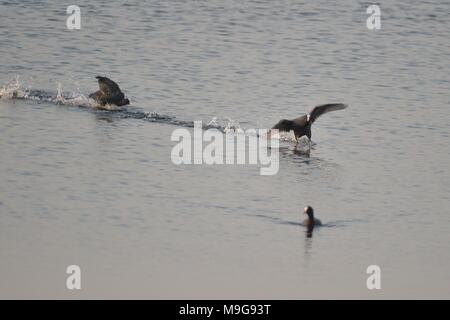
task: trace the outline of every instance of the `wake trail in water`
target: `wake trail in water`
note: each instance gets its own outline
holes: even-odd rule
[[[51,103],[58,105],[72,106],[88,110],[99,115],[106,115],[110,118],[123,119],[132,119],[141,120],[154,123],[160,123],[189,128],[194,128],[194,121],[180,120],[174,116],[166,115],[155,112],[147,112],[135,107],[100,106],[96,101],[79,92],[63,93],[62,88],[58,83],[56,94],[43,90],[39,90],[28,88],[23,88],[18,76],[17,78],[1,88],[0,89],[0,99],[9,99],[26,100]],[[244,128],[241,127],[238,121],[230,119],[226,120],[225,124],[220,124],[215,116],[212,120],[207,123],[202,123],[202,129],[216,129],[223,133],[242,134],[260,136],[256,133],[246,133]],[[292,132],[279,132],[278,136],[273,136],[271,139],[287,142],[296,142],[296,149],[304,149],[309,152],[311,145],[309,139],[297,141]]]
[[[15,80],[0,88],[0,99],[9,99],[28,100],[40,102],[46,102],[61,105],[74,106],[85,109],[89,109],[92,112],[102,114],[107,113],[112,116],[122,119],[134,119],[185,127],[194,127],[194,121],[180,120],[173,116],[161,114],[154,112],[147,112],[140,110],[135,107],[130,111],[130,107],[104,106],[100,106],[92,99],[80,93],[63,93],[60,84],[58,86],[56,95],[43,90],[30,89],[22,87],[17,77]],[[226,125],[221,125],[217,123],[217,119],[213,118],[209,123],[203,125],[203,129],[207,129],[214,128],[224,133],[228,131],[238,129],[238,125],[233,121],[230,120]]]

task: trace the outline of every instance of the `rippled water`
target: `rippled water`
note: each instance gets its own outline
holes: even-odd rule
[[[97,88],[95,75],[106,75],[117,81],[132,103],[124,112],[97,110],[82,103],[56,103],[51,99],[0,99],[0,298],[412,298],[450,298],[450,232],[449,55],[450,2],[442,1],[381,2],[382,28],[373,32],[366,27],[368,1],[345,1],[334,4],[328,1],[260,1],[129,1],[121,5],[108,1],[76,1],[81,8],[82,28],[78,32],[66,30],[66,3],[49,1],[0,2],[0,88],[18,77],[23,89],[34,90],[55,98],[59,86],[64,95],[82,99]],[[294,152],[289,143],[280,148],[280,171],[274,176],[261,176],[256,165],[174,165],[170,160],[172,131],[196,120],[238,123],[243,128],[269,128],[281,118],[293,118],[308,111],[316,104],[338,101],[348,103],[350,108],[322,116],[313,126],[314,145],[310,157]],[[300,225],[304,205],[312,205],[325,226],[315,230],[311,239]],[[82,270],[82,290],[76,292],[65,289],[67,265],[78,264]],[[382,274],[382,290],[366,289],[366,266],[379,264]]]

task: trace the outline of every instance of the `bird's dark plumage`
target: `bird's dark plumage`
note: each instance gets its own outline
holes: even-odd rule
[[[301,116],[292,120],[283,119],[278,122],[272,129],[277,129],[280,131],[284,131],[288,132],[292,130],[294,131],[295,136],[297,139],[305,135],[311,140],[311,126],[315,121],[319,117],[327,112],[344,109],[348,106],[346,104],[338,103],[335,104],[326,104],[317,106],[313,108],[309,114]]]
[[[303,225],[306,227],[308,236],[312,236],[312,234],[314,227],[319,226],[323,225],[322,224],[320,220],[314,217],[314,211],[312,207],[310,206],[308,206],[304,208],[304,214],[305,214],[309,217],[303,221]]]
[[[321,221],[314,216],[314,211],[312,207],[310,206],[308,206],[304,208],[304,214],[305,214],[309,217],[303,221],[303,223],[305,226],[310,227],[318,226],[322,225]]]
[[[129,100],[125,97],[123,93],[115,82],[107,77],[97,76],[98,81],[100,90],[97,91],[89,95],[89,97],[94,99],[101,105],[103,106],[107,104],[113,104],[119,106],[121,106],[129,104]]]

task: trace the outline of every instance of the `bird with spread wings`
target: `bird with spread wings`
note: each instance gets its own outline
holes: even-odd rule
[[[286,132],[293,131],[295,135],[296,139],[298,139],[306,135],[311,140],[311,126],[315,121],[320,116],[331,111],[341,110],[346,108],[348,106],[346,104],[338,103],[333,103],[331,104],[327,104],[319,105],[313,108],[310,113],[291,120],[283,119],[278,122],[272,129],[277,129],[277,130]]]

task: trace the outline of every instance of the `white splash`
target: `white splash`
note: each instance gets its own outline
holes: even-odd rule
[[[23,95],[21,88],[21,84],[19,80],[19,76],[16,76],[16,78],[4,86],[0,88],[0,98],[8,98],[10,99],[19,97],[19,95]]]
[[[308,153],[310,152],[312,146],[312,142],[307,136],[303,136],[297,140],[297,144],[296,147],[297,151]]]
[[[217,117],[213,117],[207,124],[208,127],[220,127],[220,126],[217,121]]]
[[[225,127],[224,126],[224,131],[225,133],[229,132],[244,133],[244,129],[243,128],[242,129],[238,120],[234,120],[229,118],[227,118],[228,121]]]
[[[66,99],[64,97],[62,93],[62,87],[61,83],[58,83],[57,88],[57,94],[54,100],[54,102],[64,104]]]

